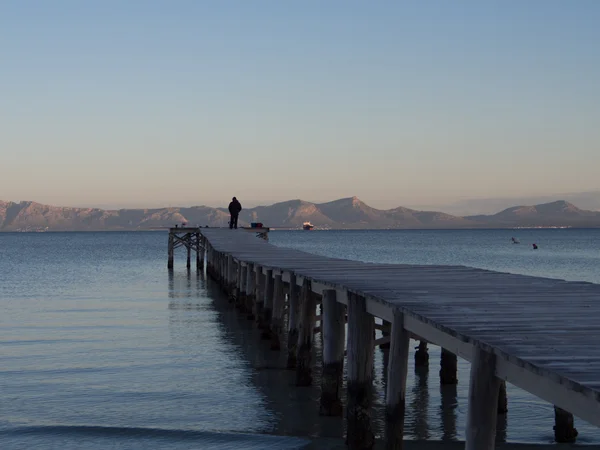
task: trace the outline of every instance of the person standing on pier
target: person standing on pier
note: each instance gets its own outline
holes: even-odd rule
[[[229,226],[230,224],[230,229],[234,229],[233,228],[237,229],[238,219],[239,214],[242,209],[242,207],[240,203],[237,199],[236,197],[233,197],[231,202],[230,203],[228,208],[231,216]]]

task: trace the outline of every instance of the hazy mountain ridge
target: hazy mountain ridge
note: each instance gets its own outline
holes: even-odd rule
[[[600,227],[600,212],[581,209],[566,201],[562,200],[553,202],[530,206],[519,206],[508,208],[498,213],[491,215],[486,215],[468,216],[467,218],[473,221],[486,225],[492,225],[500,227],[530,227],[541,226],[545,227],[556,226],[587,227]]]
[[[318,228],[343,229],[429,229],[543,227],[560,226],[583,227],[600,227],[600,212],[581,209],[566,201],[560,201],[530,206],[515,206],[495,214],[460,217],[436,211],[420,211],[403,207],[386,210],[380,210],[369,206],[356,197],[352,197],[319,204],[297,199],[243,210],[240,216],[240,225],[246,225],[252,222],[261,222],[273,228],[300,228],[305,221],[310,221]],[[223,227],[228,225],[229,215],[226,208],[215,208],[206,206],[107,210],[96,208],[79,208],[51,206],[29,201],[17,203],[0,201],[0,231],[92,231],[115,230],[139,230],[168,227],[186,222],[189,226]]]

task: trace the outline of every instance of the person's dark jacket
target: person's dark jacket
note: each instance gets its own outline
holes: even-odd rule
[[[229,209],[230,214],[235,216],[239,215],[239,214],[242,209],[242,207],[239,201],[237,200],[233,200],[235,201],[230,202],[228,209]]]

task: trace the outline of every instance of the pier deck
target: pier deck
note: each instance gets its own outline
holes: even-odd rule
[[[231,256],[240,267],[260,267],[261,273],[280,275],[283,282],[294,280],[300,287],[309,279],[312,292],[319,294],[335,291],[337,302],[347,305],[354,294],[365,299],[366,313],[379,318],[473,362],[471,377],[471,402],[488,403],[497,397],[485,395],[495,380],[505,380],[595,425],[600,427],[600,285],[510,274],[460,266],[432,266],[377,264],[331,258],[274,246],[249,234],[233,230],[200,228],[204,246],[213,253],[224,257]],[[467,434],[467,448],[494,448],[488,437],[481,435],[489,420],[477,405],[471,404]],[[491,365],[494,379],[485,376],[486,366]],[[404,388],[399,386],[400,394],[403,402]],[[400,334],[392,332],[392,340]]]

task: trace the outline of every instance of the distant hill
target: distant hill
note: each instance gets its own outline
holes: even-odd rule
[[[356,197],[352,197],[318,204],[297,199],[243,210],[240,216],[240,225],[247,225],[251,222],[261,222],[273,228],[300,228],[304,222],[309,221],[318,228],[333,229],[442,229],[532,227],[543,226],[600,227],[600,212],[583,210],[564,200],[532,206],[518,206],[506,209],[496,214],[461,217],[433,211],[422,211],[401,207],[388,210],[380,210],[369,206]],[[229,215],[226,208],[215,208],[206,206],[107,210],[96,208],[79,208],[51,206],[28,201],[17,203],[0,201],[0,231],[92,231],[115,230],[144,230],[169,227],[186,222],[190,226],[224,227],[228,225]]]
[[[580,209],[571,203],[562,200],[531,206],[517,206],[506,209],[496,214],[490,215],[484,215],[468,216],[467,219],[486,225],[491,225],[499,227],[527,227],[542,226],[546,227],[555,226],[588,227],[600,227],[600,212]]]
[[[428,206],[427,209],[431,209],[440,210],[450,214],[463,217],[465,216],[494,214],[499,211],[518,205],[535,205],[548,203],[552,203],[558,198],[576,205],[581,209],[595,211],[600,211],[600,190],[593,191],[570,193],[548,196],[537,196],[510,198],[486,198],[464,199],[448,204],[441,204],[433,206]],[[423,206],[411,206],[417,209],[423,209]]]

